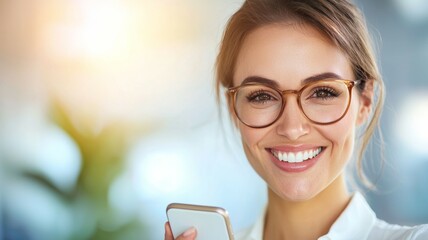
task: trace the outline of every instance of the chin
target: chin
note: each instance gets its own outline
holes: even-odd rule
[[[313,198],[318,195],[321,191],[318,187],[316,190],[316,187],[314,183],[310,183],[305,181],[304,183],[298,183],[290,184],[290,182],[279,184],[280,187],[273,187],[269,186],[269,190],[284,200],[286,200],[294,202],[301,202],[309,200]]]

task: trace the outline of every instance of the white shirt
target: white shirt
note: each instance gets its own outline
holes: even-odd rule
[[[356,192],[346,208],[332,226],[327,234],[317,239],[320,240],[428,240],[428,224],[411,227],[405,226],[401,226],[387,223],[377,218],[374,212],[360,193]],[[264,218],[267,210],[264,211],[256,222],[252,227],[241,232],[236,235],[236,240],[263,240]]]

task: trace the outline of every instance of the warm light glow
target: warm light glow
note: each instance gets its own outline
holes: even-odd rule
[[[214,54],[216,39],[201,33],[204,29],[199,20],[203,17],[198,9],[193,5],[170,4],[162,1],[153,1],[145,2],[129,0],[87,0],[79,0],[58,4],[45,11],[46,20],[39,37],[40,53],[48,67],[45,79],[52,98],[73,118],[73,124],[81,130],[97,134],[106,126],[114,122],[123,122],[153,126],[170,119],[177,120],[177,116],[190,116],[185,112],[195,101],[205,107],[191,119],[205,118],[213,109],[206,106],[212,103],[213,96],[208,95],[211,91],[212,66],[215,58]]]
[[[107,59],[115,59],[126,56],[131,49],[132,42],[135,38],[134,33],[135,27],[138,22],[135,18],[135,14],[130,5],[120,1],[78,1],[68,7],[70,7],[68,14],[47,27],[44,38],[44,42],[46,51],[56,57],[74,59],[104,61]]]

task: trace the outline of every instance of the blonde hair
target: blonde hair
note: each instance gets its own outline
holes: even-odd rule
[[[240,9],[230,18],[225,30],[216,62],[216,88],[218,100],[220,97],[221,86],[228,88],[233,86],[233,78],[237,57],[244,40],[249,33],[260,27],[271,24],[294,22],[296,23],[310,25],[326,36],[340,49],[346,54],[351,64],[355,79],[363,80],[363,84],[359,84],[359,92],[362,93],[370,80],[377,84],[377,99],[372,117],[363,133],[357,160],[358,174],[364,184],[368,187],[374,187],[363,171],[362,159],[366,148],[379,122],[384,100],[384,85],[376,61],[363,15],[353,4],[345,0],[246,0]]]

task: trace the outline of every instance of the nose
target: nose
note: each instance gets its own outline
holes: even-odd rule
[[[291,96],[289,95],[285,102],[283,113],[280,117],[277,122],[276,130],[278,134],[287,138],[293,141],[298,139],[303,136],[308,134],[310,130],[310,126],[309,121],[304,115],[299,106],[296,100],[295,96]]]

